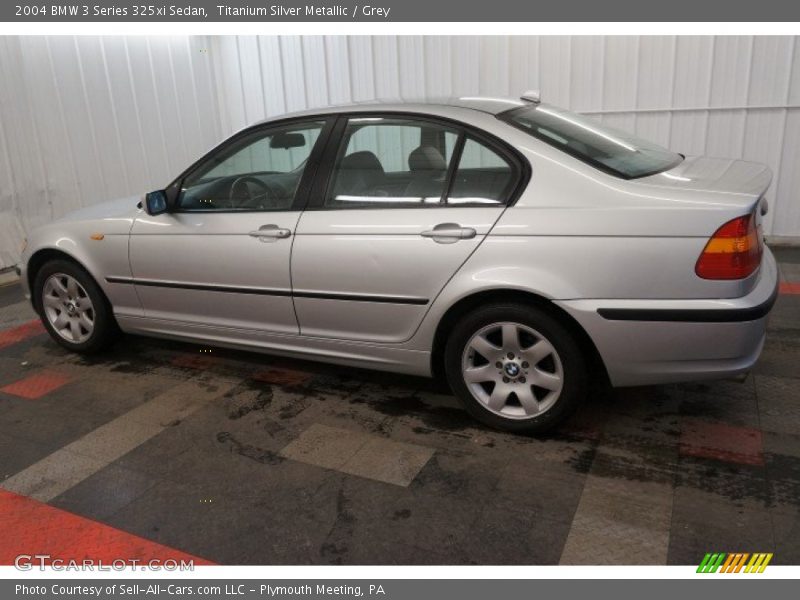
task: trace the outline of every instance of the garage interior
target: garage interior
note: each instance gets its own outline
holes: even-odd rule
[[[194,558],[197,564],[699,564],[706,552],[773,552],[772,564],[800,564],[800,199],[800,46],[793,37],[365,37],[33,37],[0,37],[0,139],[0,279],[0,422],[0,564],[10,564],[22,552],[81,557]],[[45,333],[14,279],[13,269],[27,231],[82,206],[160,188],[204,151],[248,123],[297,109],[373,98],[478,95],[515,97],[528,88],[539,88],[545,101],[584,113],[683,153],[764,161],[775,173],[763,228],[781,266],[781,285],[762,358],[744,379],[596,392],[578,414],[555,433],[541,438],[495,432],[471,420],[440,382],[182,343],[127,337],[102,356],[80,357],[61,349]]]

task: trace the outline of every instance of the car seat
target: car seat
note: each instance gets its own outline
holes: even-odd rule
[[[340,196],[356,196],[369,197],[373,188],[382,184],[385,179],[385,172],[379,160],[375,154],[369,151],[358,151],[344,157],[340,164],[334,188],[334,201]]]
[[[447,171],[447,163],[439,150],[431,145],[421,145],[410,153],[408,159],[409,168],[412,174],[412,178],[406,188],[405,193],[406,197],[418,197],[422,199],[434,199],[438,201],[442,193]]]

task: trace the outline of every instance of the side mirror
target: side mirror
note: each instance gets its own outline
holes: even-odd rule
[[[148,215],[155,216],[167,212],[168,208],[166,193],[162,190],[146,193],[144,207]]]
[[[275,149],[288,149],[306,146],[306,139],[304,135],[299,133],[283,132],[277,134],[270,139],[270,148]]]

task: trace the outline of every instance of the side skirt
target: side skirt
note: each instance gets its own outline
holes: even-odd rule
[[[126,333],[191,342],[202,342],[217,346],[308,360],[312,360],[354,367],[394,372],[425,377],[431,376],[429,351],[410,350],[384,345],[310,337],[263,333],[254,336],[252,331],[184,323],[125,315],[115,315],[120,328]]]

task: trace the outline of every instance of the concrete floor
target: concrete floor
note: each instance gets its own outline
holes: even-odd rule
[[[544,440],[500,433],[477,424],[433,381],[127,336],[103,357],[83,358],[60,349],[37,325],[17,286],[0,287],[0,530],[0,564],[9,564],[18,553],[97,556],[112,549],[123,556],[192,556],[223,564],[698,564],[706,552],[774,552],[773,564],[800,564],[800,250],[778,250],[784,281],[762,358],[746,380],[617,390],[609,397],[594,397],[572,421]]]

